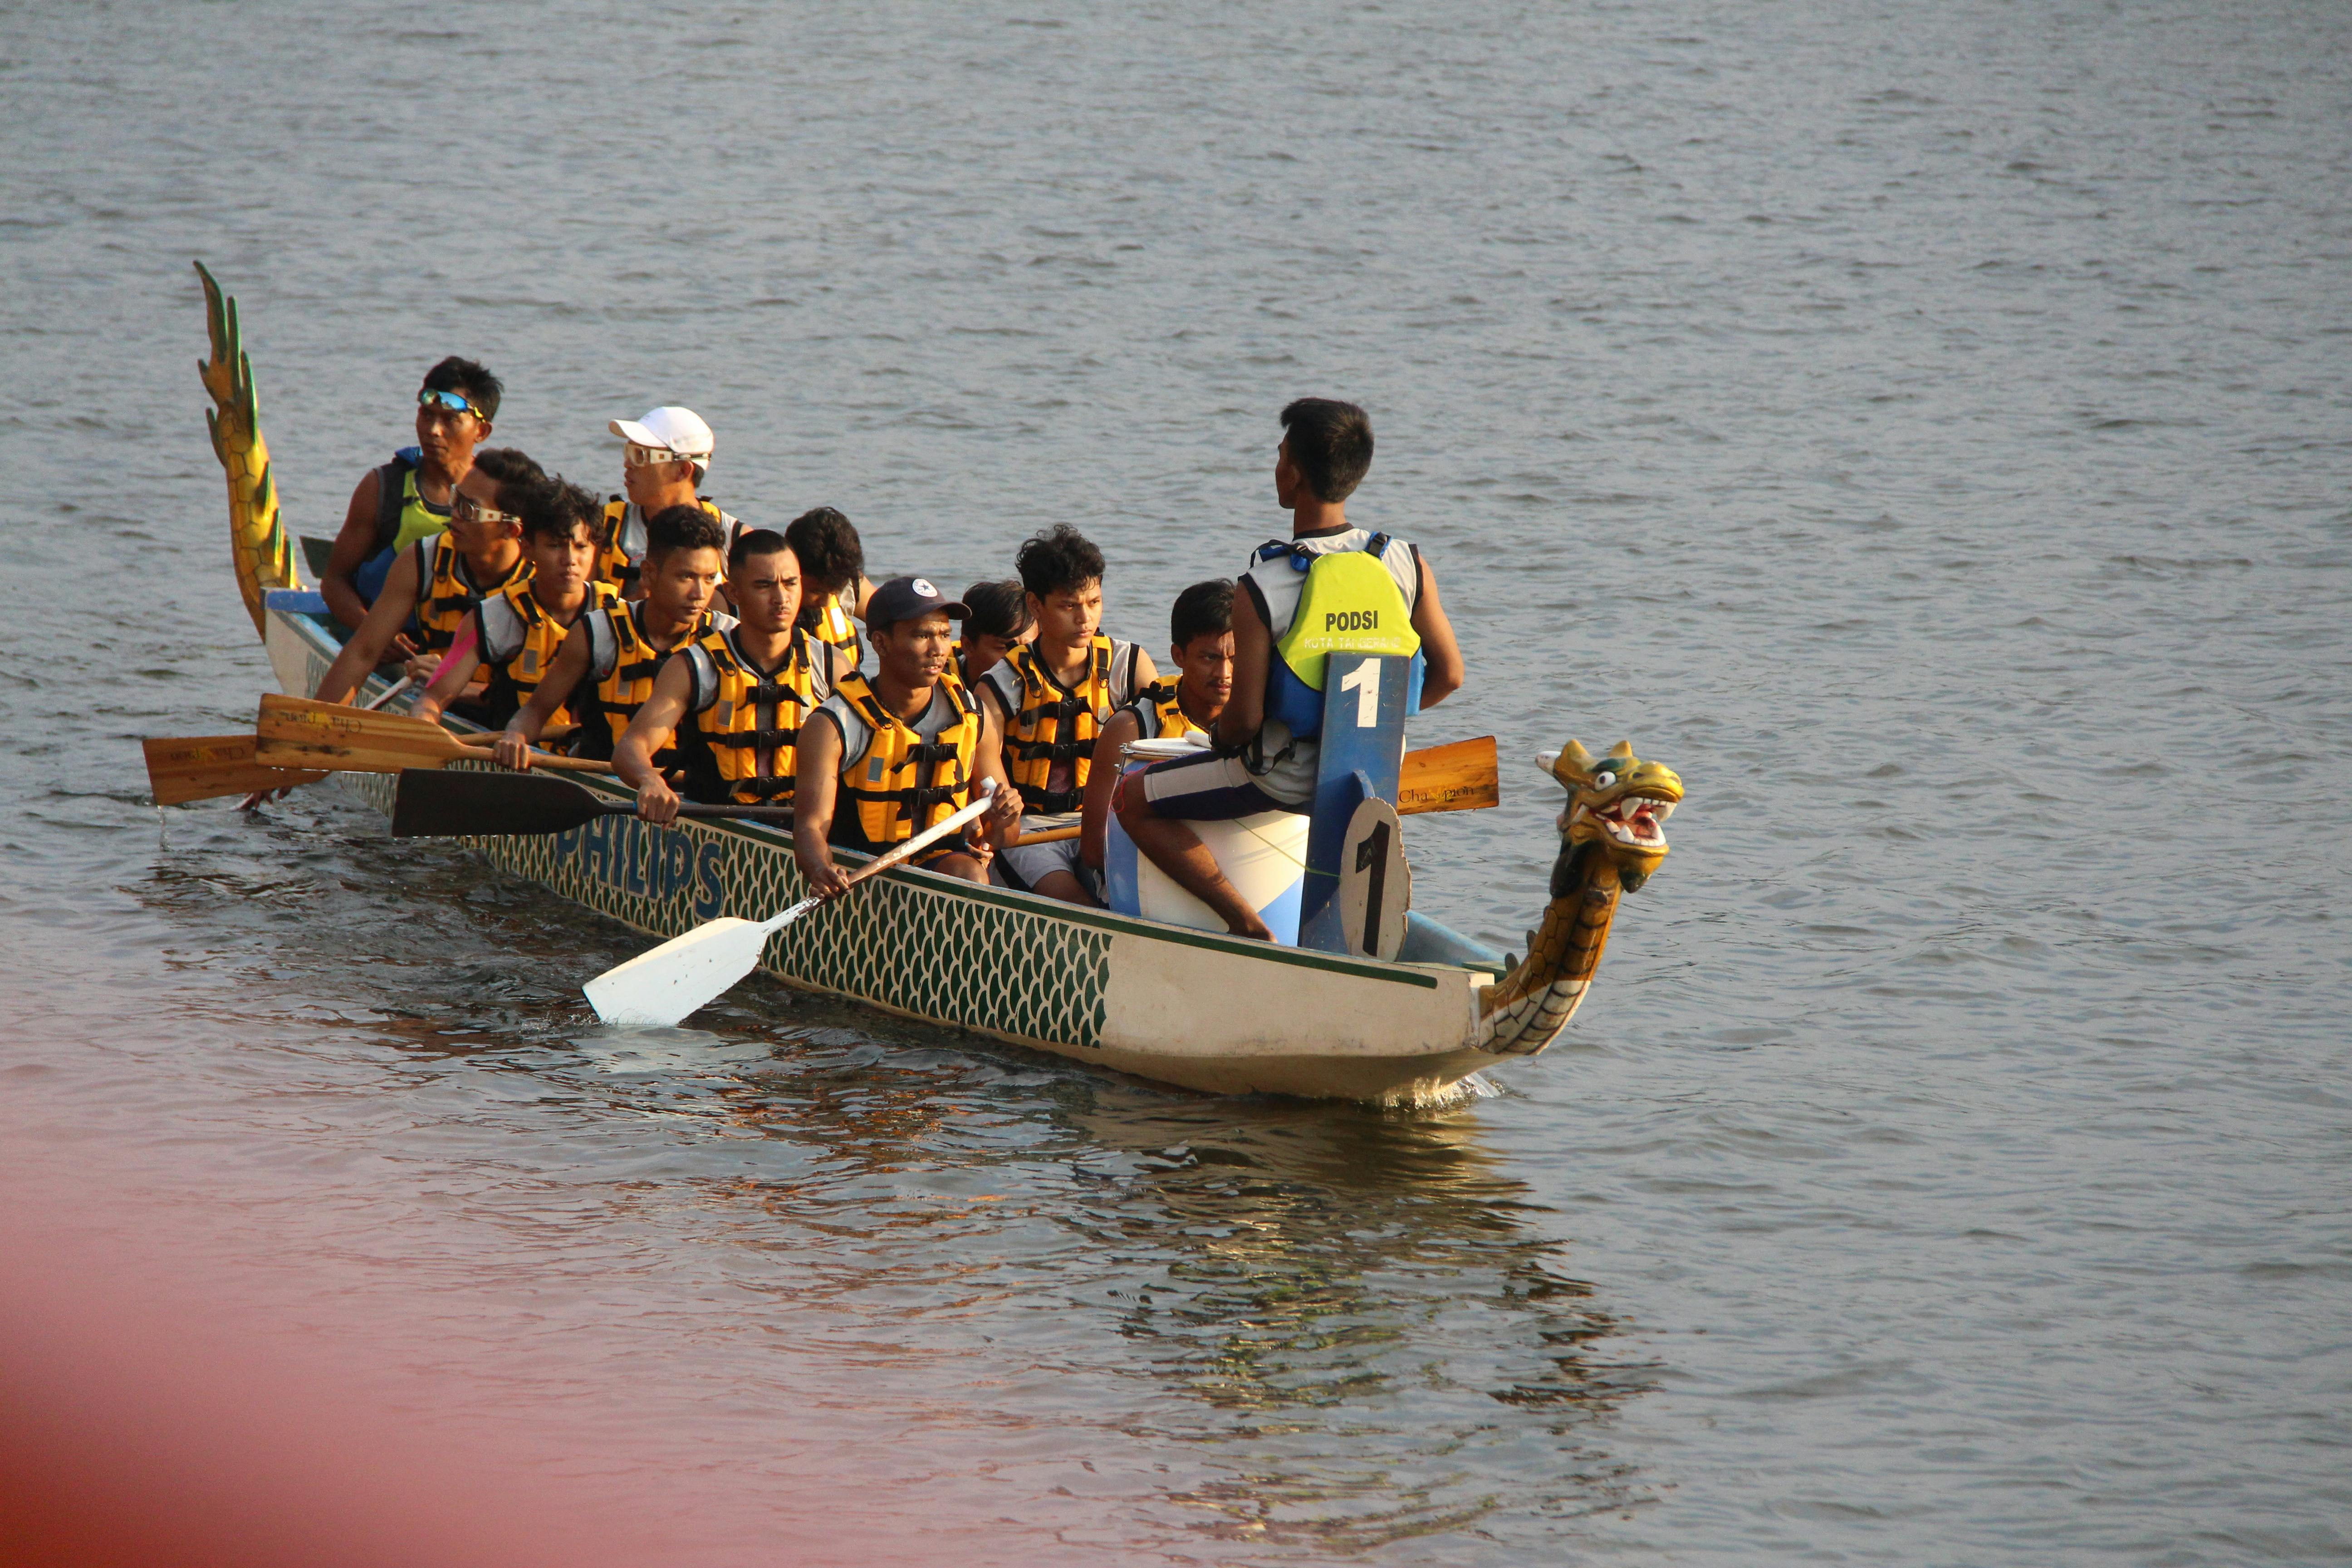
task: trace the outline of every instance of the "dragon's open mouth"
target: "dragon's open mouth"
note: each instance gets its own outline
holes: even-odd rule
[[[1571,823],[1590,819],[1612,840],[1635,847],[1659,847],[1665,843],[1662,824],[1675,809],[1673,800],[1637,794],[1630,794],[1596,809],[1579,804],[1572,808]]]

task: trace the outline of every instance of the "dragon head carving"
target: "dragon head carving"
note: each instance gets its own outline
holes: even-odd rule
[[[1629,742],[1621,742],[1606,754],[1596,757],[1572,738],[1560,752],[1540,754],[1538,764],[1569,792],[1570,802],[1559,819],[1569,855],[1596,849],[1614,862],[1623,889],[1636,890],[1669,852],[1662,825],[1684,796],[1684,784],[1675,771],[1663,763],[1636,759]]]

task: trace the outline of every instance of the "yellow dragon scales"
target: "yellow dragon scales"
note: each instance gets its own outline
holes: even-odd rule
[[[1570,792],[1570,803],[1559,819],[1563,843],[1551,877],[1551,899],[1540,930],[1530,934],[1527,957],[1508,976],[1480,990],[1476,1047],[1499,1054],[1532,1054],[1544,1048],[1560,1032],[1584,996],[1602,953],[1621,894],[1639,889],[1669,851],[1661,825],[1685,795],[1682,781],[1671,767],[1636,758],[1627,741],[1598,758],[1572,739],[1561,752],[1538,758],[1538,765]]]
[[[211,355],[198,364],[200,377],[216,406],[206,413],[213,446],[226,477],[235,566],[241,593],[258,635],[265,631],[264,595],[270,589],[300,587],[289,542],[282,526],[268,450],[259,428],[257,400],[249,362],[241,345],[236,300],[225,296],[207,268],[196,262],[207,301]]]

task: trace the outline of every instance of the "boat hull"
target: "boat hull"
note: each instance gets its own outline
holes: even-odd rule
[[[1448,965],[1393,963],[1275,947],[899,868],[797,923],[770,942],[761,966],[788,984],[1187,1089],[1219,1094],[1271,1093],[1397,1103],[1442,1100],[1467,1075],[1504,1058],[1472,1047],[1481,972]],[[788,834],[750,824],[685,822],[665,828],[614,816],[561,835],[464,839],[488,860],[646,933],[666,938],[722,915],[761,920],[805,895]],[[314,691],[336,648],[319,619],[285,602],[270,605],[265,640],[281,687],[299,696]],[[345,775],[364,798],[389,813],[391,775]],[[626,792],[590,777],[582,781],[620,797]]]

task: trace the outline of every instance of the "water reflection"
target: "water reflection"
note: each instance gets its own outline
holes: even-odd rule
[[[533,1176],[560,1174],[572,1201],[541,1218],[542,1244],[561,1248],[579,1202],[651,1230],[650,1268],[691,1253],[720,1270],[703,1289],[737,1304],[744,1333],[822,1354],[880,1411],[984,1470],[1003,1433],[1065,1432],[1046,1467],[1076,1465],[1152,1533],[1345,1553],[1489,1517],[1575,1514],[1642,1501],[1647,1491],[1603,1447],[1604,1417],[1653,1384],[1611,1310],[1571,1271],[1558,1226],[1490,1150],[1475,1105],[1415,1112],[1191,1096],[751,982],[686,1030],[623,1037],[589,1024],[573,978],[635,950],[641,940],[457,853],[389,844],[328,810],[323,817],[238,827],[159,859],[135,890],[207,965],[256,976],[343,1026],[317,1048],[415,1068],[439,1087],[403,1100],[415,1158],[431,1162],[489,1129]]]

